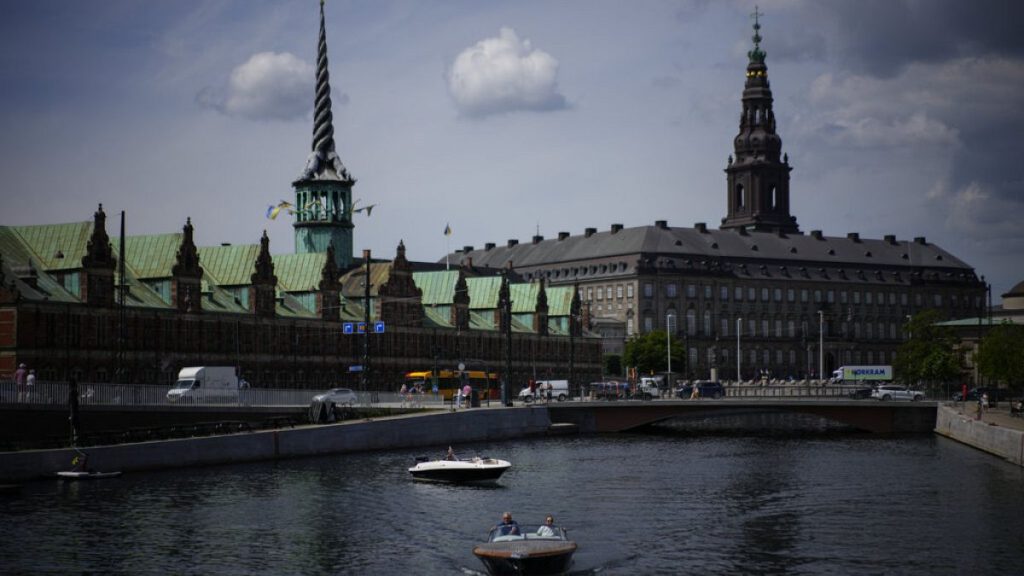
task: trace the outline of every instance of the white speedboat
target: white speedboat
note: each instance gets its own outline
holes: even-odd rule
[[[112,478],[122,475],[120,471],[109,472],[87,471],[58,471],[57,475],[60,479],[69,480],[88,480]]]
[[[409,470],[415,480],[456,483],[495,483],[505,471],[512,466],[509,461],[486,457],[476,457],[465,459],[460,459],[451,455],[447,458],[439,460],[428,460],[422,457],[417,459],[418,463]]]

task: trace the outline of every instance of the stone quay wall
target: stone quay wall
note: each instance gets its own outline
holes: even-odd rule
[[[960,413],[957,409],[948,405],[940,405],[937,410],[935,432],[941,435],[1003,458],[1019,466],[1024,467],[1024,430],[1013,427],[1001,426],[993,422],[976,419],[972,416]]]
[[[90,467],[100,471],[136,471],[271,460],[338,453],[434,446],[456,445],[461,443],[506,440],[546,434],[552,424],[546,407],[496,409],[479,408],[454,412],[441,411],[371,419],[218,436],[91,447],[87,449]],[[69,469],[76,450],[68,448],[0,453],[0,482],[12,482],[55,477],[56,472]]]

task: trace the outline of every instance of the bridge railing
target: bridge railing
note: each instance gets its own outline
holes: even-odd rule
[[[727,397],[764,398],[834,398],[838,397],[849,398],[854,391],[865,388],[866,386],[832,385],[821,386],[816,384],[812,385],[748,385],[726,384],[725,388]]]

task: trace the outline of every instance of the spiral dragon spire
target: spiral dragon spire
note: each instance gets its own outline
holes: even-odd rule
[[[320,24],[319,31],[313,132],[312,149],[300,179],[334,179],[351,182],[352,178],[336,153],[335,147],[330,83],[329,78],[324,6],[324,0],[320,1]]]

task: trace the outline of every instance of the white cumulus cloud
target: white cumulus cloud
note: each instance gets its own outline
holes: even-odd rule
[[[215,109],[229,116],[240,116],[258,120],[271,119],[287,120],[304,116],[312,108],[315,79],[315,70],[313,66],[289,53],[262,52],[253,55],[249,60],[235,68],[231,73],[226,89],[206,88],[197,95],[197,100],[201,105]]]
[[[533,48],[529,39],[520,39],[514,30],[506,27],[501,29],[498,37],[484,39],[464,50],[456,57],[448,72],[448,88],[461,114],[471,117],[480,117],[512,111],[538,111],[562,109],[568,106],[565,97],[559,92],[557,83],[558,61],[544,51]]]

